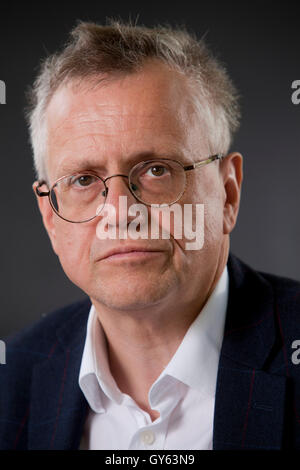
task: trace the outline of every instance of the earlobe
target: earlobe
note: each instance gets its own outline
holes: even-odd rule
[[[232,231],[235,225],[237,218],[239,208],[243,175],[242,166],[242,156],[239,152],[230,153],[223,162],[222,172],[225,198],[224,199],[223,226],[223,233],[228,234]]]

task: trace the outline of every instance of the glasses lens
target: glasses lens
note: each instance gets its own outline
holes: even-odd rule
[[[73,222],[82,222],[90,220],[100,213],[104,206],[106,198],[106,189],[102,180],[97,176],[89,174],[76,174],[58,180],[53,186],[50,192],[51,203],[58,215],[67,220]]]
[[[160,160],[157,160],[142,162],[134,167],[130,174],[130,187],[135,196],[142,202],[149,204],[171,204],[177,201],[183,193],[185,188],[185,172],[182,166],[175,161],[164,159]]]

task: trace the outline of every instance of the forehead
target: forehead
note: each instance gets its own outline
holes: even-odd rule
[[[186,78],[162,64],[147,64],[140,72],[103,82],[97,86],[87,83],[76,86],[70,84],[59,89],[52,98],[47,109],[48,151],[48,172],[58,177],[69,168],[75,167],[84,160],[88,161],[92,160],[95,165],[116,162],[125,162],[140,155],[172,154],[190,152],[195,140],[199,140],[199,126],[195,135],[195,123],[197,119],[191,101]]]

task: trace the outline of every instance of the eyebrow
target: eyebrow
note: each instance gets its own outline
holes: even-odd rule
[[[106,167],[103,163],[93,160],[89,160],[88,158],[83,160],[79,160],[71,164],[62,164],[59,168],[60,177],[65,175],[72,174],[84,171],[92,171],[98,173],[103,174],[107,171]],[[156,153],[152,151],[145,151],[134,155],[125,161],[121,161],[124,165],[131,167],[140,162],[146,160],[158,159],[163,158],[168,158],[181,161],[181,159],[184,157],[178,153],[174,154],[174,152],[162,152]]]
[[[105,168],[103,164],[95,163],[95,162],[91,160],[86,159],[80,161],[80,160],[71,164],[66,164],[59,167],[59,172],[62,176],[75,173],[89,170],[94,171],[105,171]]]

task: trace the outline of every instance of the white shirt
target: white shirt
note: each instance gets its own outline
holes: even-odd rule
[[[105,336],[95,309],[92,304],[88,320],[86,338],[79,376],[79,385],[89,404],[90,408],[81,442],[80,449],[131,450],[207,450],[212,449],[213,427],[216,382],[220,352],[223,336],[228,296],[228,274],[226,266],[222,275],[205,305],[186,333],[179,347],[166,367],[150,388],[148,396],[150,407],[160,412],[159,418],[152,422],[148,413],[141,409],[129,395],[121,392],[110,372],[108,361]]]

